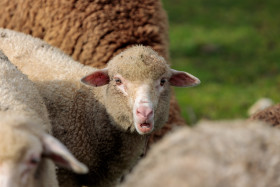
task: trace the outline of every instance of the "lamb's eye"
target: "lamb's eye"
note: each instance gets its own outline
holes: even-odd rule
[[[121,79],[117,78],[115,78],[115,81],[117,85],[121,85],[122,83]]]
[[[161,79],[160,84],[160,86],[162,86],[166,83],[166,79],[162,78],[164,79]]]
[[[31,157],[29,161],[29,164],[34,166],[38,164],[40,161],[40,159],[36,157]]]

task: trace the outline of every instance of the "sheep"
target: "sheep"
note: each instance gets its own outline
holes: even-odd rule
[[[277,105],[274,105],[258,112],[252,115],[249,119],[254,121],[255,120],[263,121],[273,126],[279,127],[280,121],[280,104],[275,104]]]
[[[251,122],[243,120],[235,120],[233,121],[208,122],[206,121],[200,122],[196,127],[192,128],[185,127],[179,128],[169,134],[160,142],[153,145],[147,154],[126,178],[126,180],[119,187],[143,187],[172,187],[176,186],[193,187],[217,187],[221,186],[234,187],[264,187],[268,186],[273,187],[280,186],[280,160],[279,156],[280,152],[280,132],[260,122]]]
[[[163,8],[160,0],[129,1],[125,0],[119,1],[108,1],[104,0],[94,1],[87,0],[81,1],[74,1],[62,0],[58,2],[54,2],[51,0],[40,1],[32,0],[19,1],[11,0],[1,0],[0,5],[1,14],[0,23],[1,27],[26,33],[42,39],[50,44],[59,48],[74,59],[86,65],[92,65],[99,68],[103,68],[108,61],[114,56],[124,50],[123,49],[136,44],[142,44],[150,46],[166,59],[169,59],[168,44],[168,25],[167,16]]]
[[[31,187],[35,186],[46,187],[54,187],[58,186],[54,164],[49,159],[62,166],[73,170],[78,173],[86,173],[88,168],[75,159],[71,153],[56,139],[49,134],[51,131],[51,125],[48,116],[47,110],[39,93],[34,84],[13,65],[4,54],[0,50],[0,135],[1,139],[0,146],[0,187]]]
[[[59,48],[67,54],[72,56],[76,60],[83,64],[99,68],[103,68],[110,59],[118,54],[126,48],[136,44],[141,44],[150,46],[169,62],[168,22],[166,13],[162,6],[161,0],[138,0],[130,1],[126,0],[118,1],[96,0],[94,1],[90,0],[76,1],[62,0],[54,2],[53,0],[46,0],[42,1],[32,0],[17,1],[13,0],[0,0],[0,10],[1,14],[0,21],[0,27],[6,28],[26,33],[42,39],[50,44]],[[169,119],[165,126],[158,131],[154,132],[150,137],[149,144],[155,142],[161,138],[175,126],[179,126],[186,125],[186,121],[182,118],[180,110],[174,94],[171,95],[170,106]]]
[[[273,101],[269,98],[261,98],[257,100],[248,110],[248,115],[251,116],[256,113],[269,107],[273,105]]]
[[[54,136],[64,143],[75,156],[89,167],[89,174],[81,177],[62,170],[58,170],[59,181],[62,186],[74,186],[83,185],[104,186],[108,187],[116,184],[138,160],[145,148],[146,141],[149,134],[158,129],[167,121],[168,115],[170,91],[170,86],[179,86],[183,87],[194,86],[200,83],[199,79],[187,73],[171,69],[164,59],[149,47],[135,46],[124,51],[109,61],[107,68],[97,69],[83,65],[75,61],[57,49],[40,40],[24,34],[0,28],[0,48],[4,51],[14,64],[34,82],[43,98],[50,114]]]

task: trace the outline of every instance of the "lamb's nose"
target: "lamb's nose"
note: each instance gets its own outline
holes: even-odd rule
[[[150,115],[153,115],[153,110],[149,107],[143,106],[141,106],[136,110],[137,116],[143,118],[148,119],[152,116]]]

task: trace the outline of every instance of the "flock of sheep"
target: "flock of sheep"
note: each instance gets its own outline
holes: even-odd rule
[[[59,48],[64,52],[75,60],[83,64],[98,68],[104,68],[109,60],[127,48],[139,44],[152,47],[156,51],[169,62],[168,33],[168,23],[167,16],[163,8],[160,0],[133,0],[135,1],[125,0],[112,1],[104,0],[82,0],[77,1],[67,0],[61,0],[57,1],[49,0],[40,1],[36,0],[26,0],[22,1],[12,0],[0,0],[0,10],[1,14],[0,21],[0,27],[9,29],[25,33],[41,39],[51,45]],[[179,106],[175,98],[174,94],[171,94],[170,106],[168,122],[160,130],[153,132],[149,138],[148,145],[160,139],[175,126],[182,126],[186,124],[180,114]]]
[[[276,128],[270,127],[280,125],[279,104],[255,114],[248,120],[221,121],[217,122],[203,121],[193,128],[182,126],[177,105],[173,98],[171,86],[186,87],[194,86],[200,83],[199,79],[189,73],[171,69],[168,64],[167,29],[166,17],[159,1],[121,1],[116,5],[112,2],[101,0],[93,3],[89,1],[61,1],[61,4],[46,0],[44,5],[35,3],[33,8],[30,7],[34,0],[20,1],[17,7],[11,0],[2,0],[0,6],[4,13],[0,26],[15,30],[0,28],[0,187],[50,187],[63,186],[67,187],[86,186],[108,187],[112,186],[129,187],[145,186],[150,187],[174,186],[207,187],[231,186],[250,187],[280,186],[280,133]],[[173,128],[172,132],[155,144],[147,151],[147,142],[156,140]],[[87,65],[96,61],[98,69]],[[62,32],[51,30],[58,25]],[[57,12],[61,6],[66,6],[59,14]],[[49,12],[50,16],[45,19],[41,17]],[[36,37],[40,37],[52,44],[50,45]],[[27,7],[25,11],[21,11],[18,7]],[[152,46],[132,45],[141,43]],[[61,23],[59,17],[65,17]],[[92,32],[88,32],[89,28],[94,28]],[[64,52],[52,45],[60,47]]]
[[[0,104],[4,115],[9,117],[13,107],[18,110],[16,116],[20,116],[27,121],[25,126],[29,126],[29,120],[35,125],[42,124],[41,130],[51,133],[56,137],[74,154],[76,158],[88,166],[89,170],[87,175],[78,176],[68,171],[59,169],[57,173],[60,185],[69,187],[82,185],[105,186],[114,186],[136,163],[145,150],[148,134],[162,127],[167,121],[169,109],[170,86],[189,87],[200,83],[199,79],[187,73],[171,69],[164,59],[149,47],[139,46],[132,47],[115,56],[104,69],[96,69],[76,62],[56,48],[49,45],[43,41],[22,33],[5,29],[0,29],[0,48],[3,53],[3,64],[13,70],[8,70],[3,67],[2,80],[9,79],[12,83],[1,84],[2,97],[7,104]],[[33,170],[23,171],[30,179],[36,172],[43,170],[37,166],[40,162],[42,156],[46,157],[42,148],[34,152],[32,146],[26,143],[22,146],[30,153],[30,160],[34,157],[38,160],[38,164],[33,166]],[[78,173],[87,171],[84,167],[80,169],[72,168],[71,164],[78,167],[79,163],[70,155],[63,160],[67,165],[61,165]],[[20,185],[29,184],[30,181],[20,178]],[[20,154],[21,148],[17,148],[13,153],[15,157]],[[43,147],[51,151],[51,147],[46,146],[43,139]],[[16,165],[16,160],[11,158],[12,165]],[[9,71],[14,77],[15,81],[9,77]],[[12,97],[15,89],[15,96],[9,100],[4,98]],[[51,127],[47,116],[47,110],[51,123]],[[9,180],[6,185],[11,185]],[[72,160],[66,160],[69,156]],[[52,169],[51,173],[56,173]]]

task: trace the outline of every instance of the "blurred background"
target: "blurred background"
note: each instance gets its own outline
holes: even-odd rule
[[[182,114],[188,123],[192,125],[198,120],[204,118],[209,119],[248,118],[247,112],[251,105],[255,103],[260,97],[268,97],[278,104],[280,100],[280,13],[279,11],[280,1],[274,0],[162,0],[165,9],[169,17],[170,51],[172,67],[181,70],[186,71],[200,78],[201,82],[199,86],[191,88],[181,88],[175,89],[176,95],[181,108]]]

